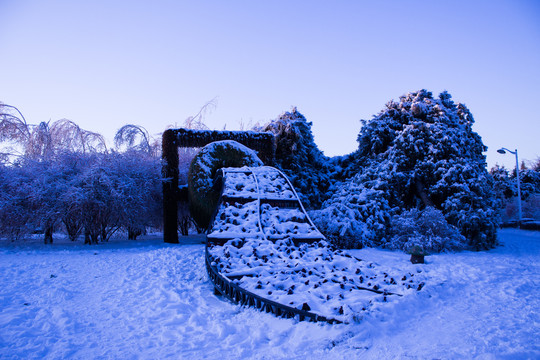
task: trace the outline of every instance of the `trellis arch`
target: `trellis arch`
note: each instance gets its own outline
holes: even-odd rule
[[[273,133],[264,133],[249,131],[227,131],[181,129],[169,129],[164,132],[162,136],[162,174],[165,180],[163,182],[163,229],[164,241],[168,243],[178,243],[178,211],[179,189],[179,164],[178,147],[190,147],[192,148],[203,147],[211,142],[226,140],[234,140],[258,152],[259,157],[266,165],[272,165],[274,160],[275,150],[275,142]]]

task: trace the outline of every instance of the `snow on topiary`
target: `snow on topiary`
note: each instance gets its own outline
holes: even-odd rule
[[[192,161],[190,166],[188,178],[188,193],[190,205],[190,210],[193,218],[199,227],[203,228],[207,228],[217,205],[219,198],[219,189],[215,189],[213,180],[218,169],[226,167],[262,166],[263,164],[254,151],[235,141],[228,140],[211,143],[202,148]]]
[[[401,96],[399,102],[390,101],[383,110],[370,121],[363,120],[363,126],[358,137],[359,147],[357,152],[352,155],[355,163],[356,175],[338,185],[331,198],[323,204],[323,210],[314,214],[313,219],[322,231],[326,229],[331,233],[324,234],[331,238],[337,238],[344,235],[354,238],[357,247],[368,244],[384,245],[388,240],[390,218],[410,209],[421,209],[431,206],[441,211],[448,223],[458,228],[470,248],[485,249],[495,246],[498,217],[494,208],[495,197],[492,178],[487,172],[485,157],[482,153],[487,150],[478,134],[472,130],[473,116],[463,104],[455,104],[447,92],[442,92],[437,100],[430,91],[422,90]],[[387,230],[375,231],[382,228]]]

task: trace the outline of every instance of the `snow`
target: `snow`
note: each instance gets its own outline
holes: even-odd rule
[[[422,268],[405,262],[401,269],[392,268],[361,260],[339,250],[332,250],[325,241],[297,247],[289,240],[271,241],[256,239],[247,239],[244,244],[240,239],[234,239],[222,246],[216,245],[210,248],[209,252],[212,257],[212,264],[224,275],[230,278],[237,277],[234,281],[241,287],[258,295],[285,305],[313,312],[324,317],[350,323],[361,321],[366,313],[386,302],[399,301],[399,297],[411,295],[424,286]]]
[[[359,322],[335,325],[280,319],[266,313],[232,304],[215,296],[204,266],[204,246],[198,237],[182,238],[182,245],[165,244],[160,237],[138,241],[115,241],[93,246],[83,246],[80,242],[49,245],[0,242],[0,359],[118,358],[125,359],[239,359],[302,359],[316,356],[335,359],[428,358],[531,359],[540,358],[539,332],[540,286],[540,232],[505,229],[498,232],[502,246],[489,251],[431,255],[426,258],[426,265],[411,265],[405,253],[376,249],[353,250],[351,255],[382,268],[401,270],[412,266],[421,270],[426,283],[423,289],[393,301],[374,305]]]
[[[229,239],[250,237],[280,239],[288,237],[322,239],[323,235],[315,227],[305,212],[294,190],[285,176],[278,170],[272,167],[261,166],[258,167],[222,168],[223,183],[222,197],[208,237],[214,238]],[[261,204],[261,201],[270,201],[277,206],[266,203]]]
[[[226,175],[225,186],[223,194],[225,196],[233,197],[273,199],[297,199],[287,181],[275,168],[267,166],[259,166],[261,167],[222,168],[223,171]],[[258,179],[254,181],[252,174]]]

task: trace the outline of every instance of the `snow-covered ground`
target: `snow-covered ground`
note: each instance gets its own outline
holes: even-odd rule
[[[266,359],[302,359],[317,356],[334,359],[435,359],[473,358],[488,359],[540,359],[540,233],[507,229],[500,232],[501,247],[485,252],[469,252],[428,256],[421,267],[426,283],[422,290],[394,301],[372,308],[359,323],[333,325],[276,318],[272,315],[237,306],[215,297],[204,267],[204,246],[198,238],[188,238],[183,245],[167,245],[157,238],[140,241],[117,241],[95,246],[66,243],[46,246],[39,244],[15,245],[3,242],[0,246],[0,359],[7,359],[234,359],[243,358]],[[355,256],[382,266],[398,269],[410,267],[407,254],[374,249],[352,251]]]

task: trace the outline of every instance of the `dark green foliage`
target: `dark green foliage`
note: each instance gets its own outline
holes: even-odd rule
[[[323,206],[322,213],[315,216],[318,224],[325,223],[332,228],[331,234],[344,233],[357,239],[358,245],[383,245],[389,241],[388,234],[362,230],[361,223],[387,225],[387,219],[410,209],[421,209],[431,207],[442,211],[447,222],[456,227],[467,240],[467,245],[476,249],[486,249],[496,245],[496,230],[498,223],[492,177],[487,173],[485,157],[482,153],[487,150],[478,134],[472,130],[473,116],[463,104],[454,104],[449,93],[443,92],[437,99],[424,89],[401,97],[399,102],[392,101],[387,104],[385,109],[369,121],[365,121],[358,137],[359,149],[353,156],[355,164],[348,167],[358,171],[356,176],[345,182]],[[359,198],[365,200],[371,191],[377,191],[379,195],[374,201],[384,205],[376,215],[360,211],[358,204],[352,202],[349,193],[356,192]],[[371,224],[370,229],[377,228]],[[334,227],[333,223],[341,224]]]
[[[273,133],[276,140],[276,147],[275,160],[276,166],[286,174],[299,194],[302,202],[307,208],[318,208],[322,203],[330,184],[328,160],[315,144],[311,129],[312,123],[307,121],[305,117],[294,107],[291,112],[286,112],[282,114],[275,120],[266,125],[260,130]]]
[[[274,138],[271,134],[262,132],[246,131],[209,130],[193,129],[180,128],[169,130],[175,134],[177,147],[200,148],[208,144],[219,141],[232,140],[237,142],[257,152],[259,158],[263,160],[266,164],[271,164],[274,154]]]
[[[228,167],[259,166],[263,165],[262,161],[258,158],[254,151],[232,140],[213,142],[200,150],[191,163],[188,178],[188,193],[190,204],[190,210],[193,218],[199,227],[204,228],[208,227],[219,200],[220,190],[215,188],[213,180],[218,169]]]

